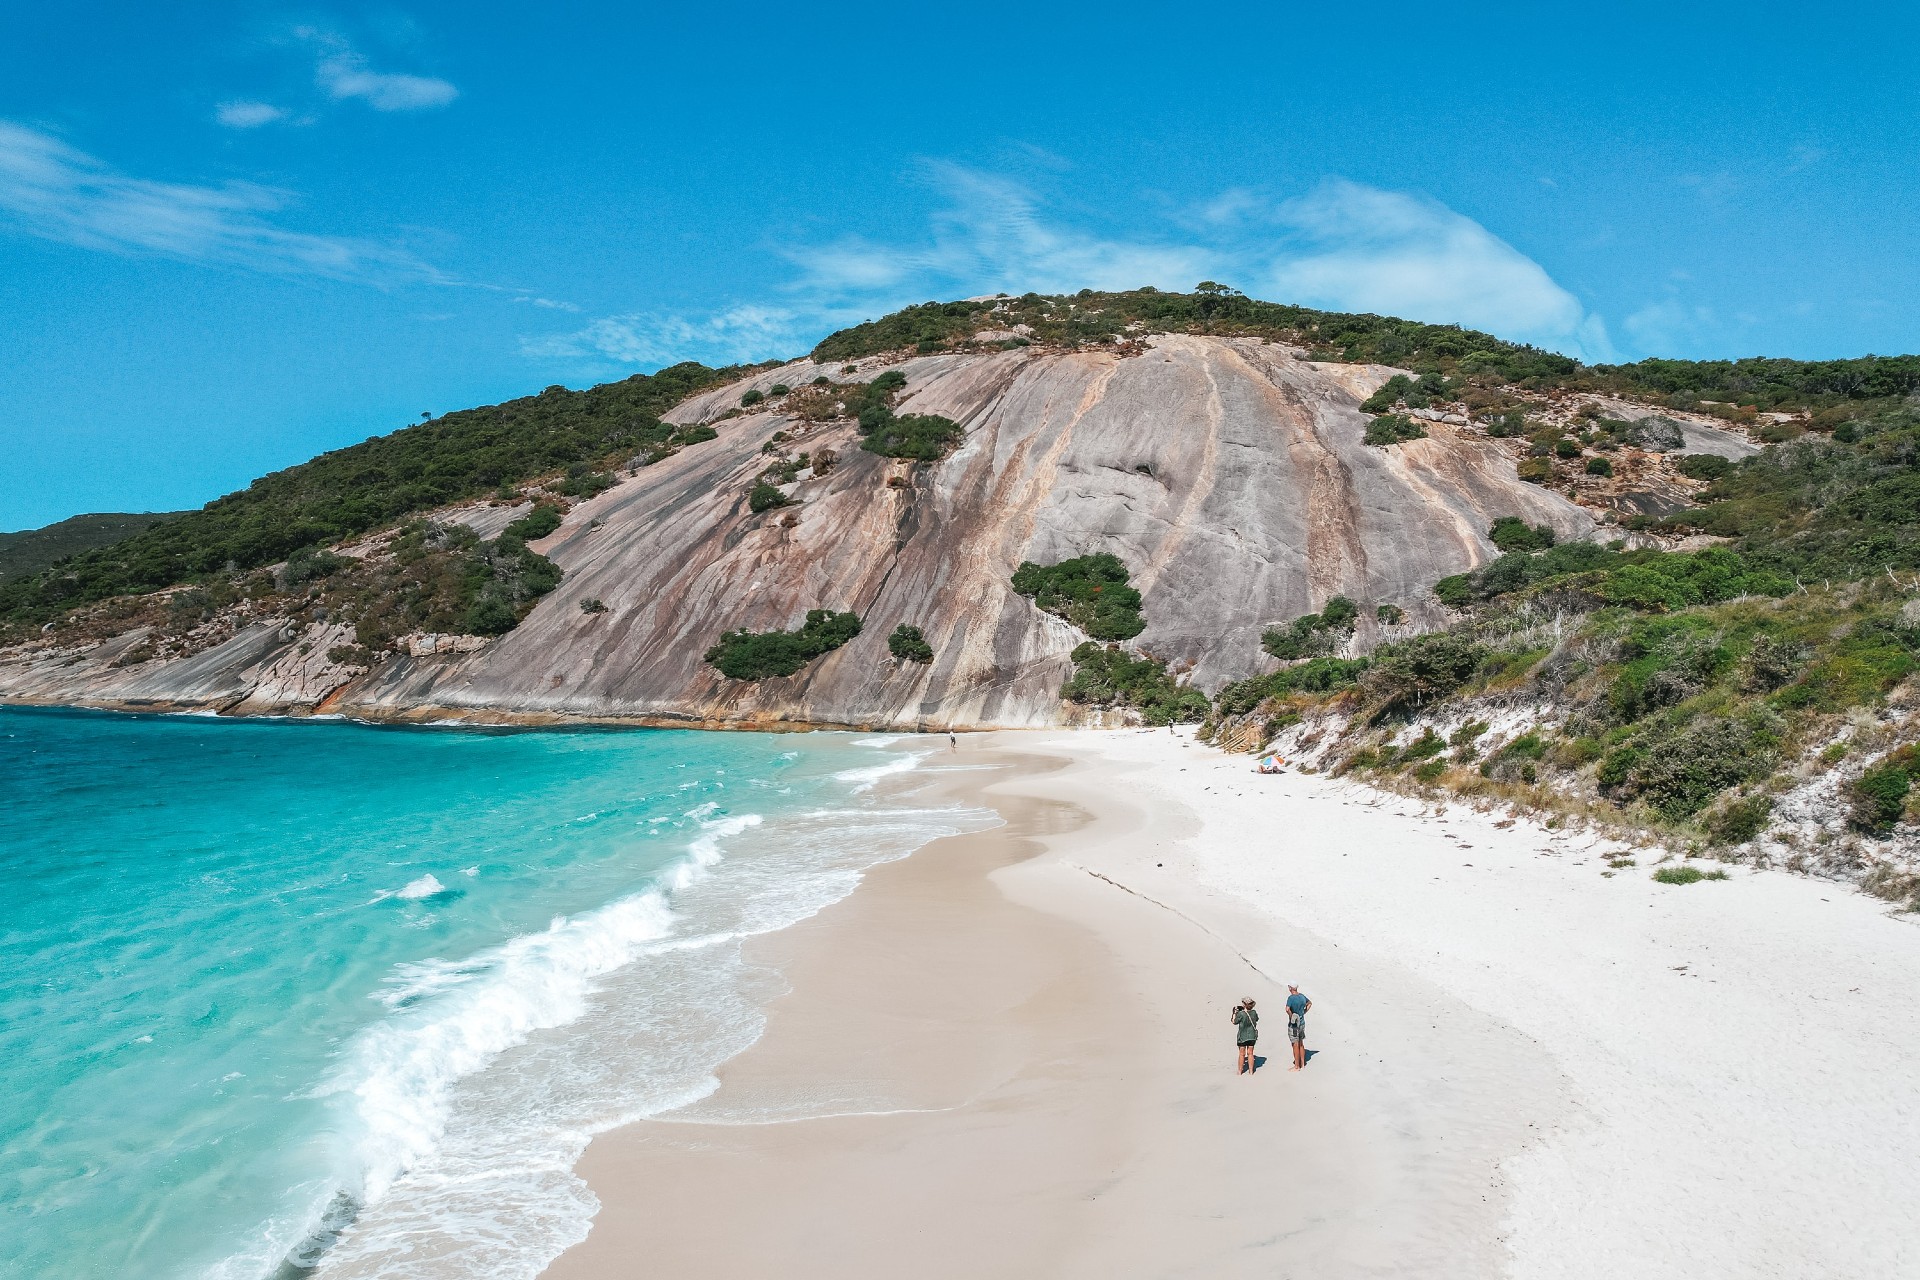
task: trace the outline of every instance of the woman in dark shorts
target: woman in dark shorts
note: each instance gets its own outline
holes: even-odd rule
[[[1247,998],[1232,1010],[1231,1018],[1236,1028],[1236,1041],[1238,1057],[1237,1074],[1251,1073],[1255,1070],[1258,1014],[1255,1010],[1255,1000]]]

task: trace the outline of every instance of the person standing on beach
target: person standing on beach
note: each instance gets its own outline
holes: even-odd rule
[[[1294,1064],[1291,1070],[1303,1070],[1305,1061],[1305,1016],[1312,1006],[1311,1000],[1299,992],[1298,986],[1289,984],[1289,994],[1286,1000],[1289,1040],[1291,1044]]]
[[[1236,1028],[1236,1041],[1238,1057],[1237,1074],[1251,1073],[1255,1070],[1258,1014],[1255,1010],[1255,1000],[1247,998],[1232,1010],[1231,1018]]]

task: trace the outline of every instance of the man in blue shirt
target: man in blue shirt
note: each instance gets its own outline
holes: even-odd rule
[[[1289,994],[1285,1001],[1288,1021],[1288,1034],[1292,1049],[1294,1064],[1291,1070],[1302,1070],[1305,1062],[1305,1016],[1312,1006],[1311,1000],[1299,992],[1298,986],[1289,984]]]

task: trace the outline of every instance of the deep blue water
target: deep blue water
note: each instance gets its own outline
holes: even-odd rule
[[[716,1064],[758,1035],[755,974],[739,959],[739,939],[790,923],[849,892],[862,869],[979,818],[874,798],[873,781],[914,764],[913,743],[829,735],[399,729],[330,722],[239,721],[0,709],[0,1275],[264,1276],[317,1264],[320,1275],[529,1276],[584,1231],[595,1204],[568,1169],[590,1133],[703,1094]]]

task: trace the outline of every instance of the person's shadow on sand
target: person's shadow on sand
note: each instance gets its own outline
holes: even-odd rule
[[[1253,1058],[1253,1071],[1256,1072],[1267,1064],[1267,1058],[1256,1053]]]

